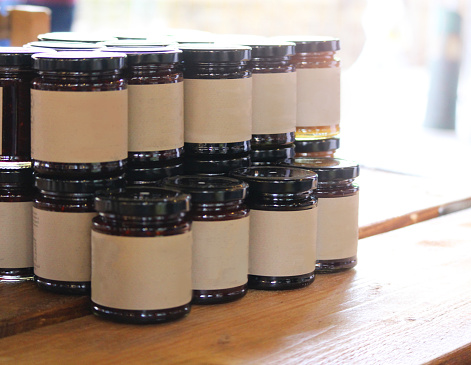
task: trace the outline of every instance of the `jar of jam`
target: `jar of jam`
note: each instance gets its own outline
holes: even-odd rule
[[[250,211],[249,272],[248,282],[249,288],[268,290],[292,289],[304,287],[312,283],[314,279],[316,252],[317,200],[315,194],[317,175],[313,171],[292,167],[266,166],[260,166],[236,170],[231,173],[233,177],[243,180],[249,184],[249,190],[247,201]]]
[[[340,144],[340,138],[330,138],[328,139],[324,139],[305,141],[296,141],[295,144],[296,157],[334,157],[335,152],[339,148]]]
[[[248,154],[250,147],[250,141],[252,134],[252,82],[251,73],[247,66],[247,62],[250,58],[250,47],[242,46],[230,46],[211,44],[185,44],[178,47],[182,49],[182,67],[185,80],[184,85],[184,137],[186,154],[197,155]]]
[[[95,52],[71,52],[42,53],[34,55],[34,68],[38,70],[40,76],[33,81],[31,96],[32,104],[31,152],[35,171],[40,174],[66,178],[119,175],[124,172],[128,151],[128,104],[127,85],[121,74],[126,55],[121,53]]]
[[[124,187],[124,178],[120,176],[97,180],[61,180],[42,177],[35,177],[35,185],[39,191],[34,200],[33,208],[34,264],[35,281],[39,287],[51,291],[64,294],[86,294],[90,292],[91,260],[90,256],[91,248],[91,232],[92,220],[97,214],[94,208],[94,201],[97,191],[108,190],[118,190]]]
[[[250,153],[252,166],[273,165],[279,164],[281,162],[288,162],[295,157],[295,151],[294,144],[277,148],[269,149],[252,149]]]
[[[0,281],[12,281],[30,280],[33,276],[33,230],[32,215],[33,185],[31,163],[28,167],[10,169],[4,168],[0,169],[0,217],[2,217],[2,227],[0,230]]]
[[[184,160],[184,168],[185,174],[203,175],[212,176],[221,176],[228,175],[232,170],[244,167],[249,167],[251,163],[250,155],[244,156],[238,155],[234,156],[228,155],[222,155],[222,158],[215,155],[207,155],[207,157],[203,155],[192,155],[185,153]]]
[[[192,206],[190,213],[192,219],[193,245],[192,277],[193,283],[193,304],[212,304],[228,302],[242,298],[247,292],[248,258],[249,253],[249,211],[244,201],[248,185],[242,181],[226,177],[188,176],[177,176],[166,179],[162,182],[163,186],[180,190],[191,195]]]
[[[290,59],[294,52],[295,44],[289,42],[259,41],[244,42],[243,44],[252,48],[251,57],[248,66],[252,73],[253,94],[252,99],[252,149],[275,148],[291,144],[295,141],[296,119],[296,70]]]
[[[319,178],[317,193],[319,210],[317,244],[317,257],[316,272],[334,272],[353,268],[357,263],[358,227],[359,187],[353,180],[359,175],[359,165],[351,161],[333,158],[295,158],[293,166],[310,169],[316,172]]]
[[[295,53],[291,60],[295,64],[297,77],[297,103],[296,140],[302,140],[323,139],[333,137],[339,134],[340,130],[340,81],[341,65],[337,53],[340,48],[340,42],[338,38],[309,36],[311,37],[283,37],[284,40],[292,41],[296,44]]]
[[[93,220],[92,237],[92,287],[91,296],[93,313],[111,320],[130,323],[156,323],[179,319],[189,313],[192,296],[192,279],[191,275],[192,247],[191,223],[187,214],[190,207],[190,196],[175,190],[153,187],[128,187],[125,191],[118,194],[103,194],[96,198],[95,207],[100,215]]]

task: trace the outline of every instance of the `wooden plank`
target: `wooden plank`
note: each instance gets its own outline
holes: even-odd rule
[[[0,359],[12,363],[106,363],[227,364],[333,364],[369,363],[398,364],[422,363],[442,358],[455,352],[467,360],[471,351],[471,223],[471,209],[404,228],[361,240],[359,247],[359,264],[354,270],[332,275],[318,275],[313,285],[301,290],[272,292],[250,291],[246,298],[232,304],[209,306],[195,306],[188,317],[177,322],[160,325],[140,326],[117,324],[87,316],[9,337],[0,340]]]

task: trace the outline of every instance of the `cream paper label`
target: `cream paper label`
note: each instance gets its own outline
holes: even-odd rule
[[[71,92],[32,90],[31,94],[32,104],[31,149],[32,159],[43,161],[65,163],[89,163],[115,161],[127,158],[128,150],[128,91]]]
[[[317,206],[311,209],[299,211],[266,211],[250,209],[250,241],[249,264],[249,274],[265,276],[291,276],[307,274],[314,271],[316,260],[317,211]]]
[[[37,276],[48,279],[62,281],[70,281],[85,282],[91,280],[91,260],[90,256],[91,248],[91,234],[92,218],[96,216],[96,212],[73,213],[67,212],[54,212],[33,208],[33,220],[34,226],[33,230],[34,240],[34,272]]]
[[[359,193],[349,197],[329,198],[318,198],[318,204],[319,214],[318,225],[317,248],[317,260],[330,260],[348,258],[357,255],[358,233],[358,221]]]
[[[33,267],[33,239],[32,216],[32,202],[0,202],[0,220],[2,223],[0,230],[0,268],[22,268]]]
[[[129,151],[159,151],[173,149],[182,147],[184,143],[183,136],[183,81],[178,83],[145,85],[128,85],[129,99]]]
[[[272,134],[294,132],[296,128],[296,72],[291,72],[287,73],[258,73],[252,75],[253,83],[253,100],[252,105],[253,107],[252,134]]]
[[[225,221],[193,221],[192,225],[193,237],[194,241],[193,248],[193,289],[200,290],[207,290],[231,288],[243,285],[247,282],[248,269],[249,235],[249,216],[244,218]]]
[[[191,232],[169,236],[145,237],[126,237],[109,235],[92,231],[92,280],[91,297],[93,302],[107,307],[131,310],[155,310],[171,308],[181,306],[190,302],[192,297],[191,256],[192,236]]]
[[[2,155],[3,148],[2,144],[3,136],[3,87],[0,87],[0,155]]]
[[[319,126],[336,125],[340,123],[340,78],[341,68],[335,68],[297,69],[297,127]]]
[[[252,78],[244,78],[240,79],[218,79],[214,80],[202,79],[184,79],[184,138],[186,143],[232,143],[250,140],[252,133]]]

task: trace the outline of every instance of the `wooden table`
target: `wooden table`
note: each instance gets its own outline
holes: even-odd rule
[[[242,300],[228,304],[209,306],[194,306],[189,316],[179,321],[160,325],[137,326],[111,323],[89,315],[88,298],[63,296],[40,291],[31,283],[14,284],[0,283],[0,363],[71,364],[94,363],[249,364],[368,364],[465,363],[471,361],[471,209],[452,212],[470,206],[471,193],[464,190],[444,191],[439,185],[435,187],[420,178],[373,170],[363,170],[361,177],[360,213],[361,237],[359,244],[359,263],[355,269],[342,273],[316,276],[315,283],[306,288],[293,291],[250,291]]]

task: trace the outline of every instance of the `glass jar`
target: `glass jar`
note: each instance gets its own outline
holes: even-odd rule
[[[196,155],[249,154],[252,131],[252,82],[251,73],[247,66],[247,62],[250,58],[250,47],[240,46],[229,46],[209,44],[178,45],[182,50],[182,66],[184,78],[184,128],[185,154]]]
[[[210,176],[221,176],[228,175],[232,170],[244,167],[249,167],[251,163],[250,155],[246,156],[239,156],[222,155],[222,157],[215,155],[207,155],[207,157],[202,155],[192,155],[185,153],[184,160],[184,168],[185,174],[203,175]]]
[[[339,148],[340,144],[340,138],[330,138],[328,139],[323,139],[307,141],[295,141],[295,149],[296,157],[334,157],[335,152]]]
[[[90,292],[91,260],[90,256],[91,246],[91,232],[92,220],[97,214],[94,208],[94,199],[97,191],[108,190],[116,190],[124,187],[124,178],[120,176],[98,180],[60,180],[41,177],[35,177],[35,185],[39,191],[34,200],[33,208],[34,264],[35,281],[40,288],[63,294],[86,294]]]
[[[251,162],[252,166],[273,165],[277,164],[280,162],[287,162],[294,158],[295,152],[294,143],[290,146],[284,146],[279,148],[269,149],[252,149],[250,154],[251,158]]]
[[[295,138],[296,124],[296,70],[290,59],[294,52],[294,43],[287,42],[259,41],[244,42],[243,44],[252,48],[251,57],[248,66],[252,73],[253,94],[252,99],[252,136],[251,143],[252,149],[275,148],[294,143]]]
[[[127,85],[121,74],[126,55],[118,53],[98,52],[72,52],[40,53],[33,56],[35,69],[39,70],[39,77],[33,80],[31,96],[32,100],[32,109],[31,150],[34,170],[38,173],[69,178],[98,176],[102,177],[123,174],[128,152],[128,104]]]
[[[32,215],[33,185],[31,164],[19,169],[8,169],[4,168],[0,169],[0,215],[2,218],[2,227],[0,230],[0,281],[14,281],[29,280],[33,278],[33,228]]]
[[[316,272],[324,273],[341,271],[353,268],[357,263],[358,227],[359,187],[353,180],[359,175],[359,165],[351,161],[333,158],[295,158],[293,166],[307,168],[316,172],[319,180],[317,191],[319,210],[317,244],[317,255]]]
[[[304,287],[312,283],[314,279],[316,252],[317,202],[314,190],[317,182],[317,174],[309,170],[291,167],[260,166],[232,171],[231,176],[249,183],[249,189],[248,196],[246,201],[250,209],[249,275],[248,280],[249,288],[268,290],[294,289]]]
[[[100,195],[96,198],[95,207],[100,215],[93,220],[92,237],[92,287],[91,296],[93,313],[110,320],[131,323],[156,323],[179,319],[189,313],[192,293],[191,263],[192,259],[191,248],[192,244],[191,223],[187,214],[190,207],[190,196],[175,190],[152,187],[128,187],[123,193]]]
[[[309,36],[311,37],[283,37],[283,39],[296,43],[295,55],[291,59],[296,68],[297,80],[297,103],[296,140],[302,140],[323,139],[333,137],[339,134],[340,130],[340,82],[341,64],[337,52],[340,48],[340,42],[338,38]]]
[[[248,258],[249,244],[249,211],[244,201],[248,185],[242,181],[226,177],[184,176],[177,176],[166,179],[162,182],[163,186],[180,190],[191,195],[192,206],[190,213],[192,221],[193,243],[193,259],[192,264],[193,296],[192,303],[197,304],[212,304],[228,302],[242,298],[247,292]]]

